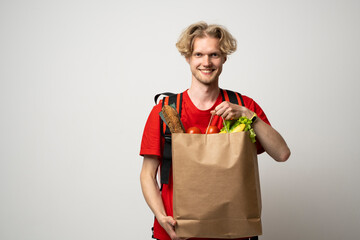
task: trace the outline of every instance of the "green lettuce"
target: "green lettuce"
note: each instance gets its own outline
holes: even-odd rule
[[[249,131],[250,135],[250,138],[253,144],[254,143],[256,142],[256,135],[254,130],[252,127],[252,120],[251,120],[246,117],[240,117],[239,119],[235,120],[225,120],[224,122],[224,126],[221,130],[221,132],[228,132],[227,129],[231,133],[237,126],[241,124],[245,124],[245,128],[244,131]]]

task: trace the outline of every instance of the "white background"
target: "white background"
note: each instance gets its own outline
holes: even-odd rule
[[[273,0],[142,1],[78,0],[50,1],[0,0],[0,238],[5,240],[150,239],[153,216],[142,196],[139,180],[142,159],[139,155],[141,136],[147,116],[153,105],[153,95],[165,91],[179,92],[189,87],[191,77],[188,65],[174,47],[180,32],[190,24],[200,20],[225,25],[238,40],[238,51],[229,57],[220,79],[221,87],[236,90],[255,99],[265,111],[272,124],[285,138],[293,153],[287,163],[277,163],[265,154],[259,156],[263,206],[263,240],[308,239],[358,239],[360,235],[359,149],[360,11],[360,2],[356,0]]]

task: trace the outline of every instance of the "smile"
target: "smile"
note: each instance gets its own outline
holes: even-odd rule
[[[214,71],[216,70],[212,69],[199,69],[201,72],[205,74],[209,74],[213,72]]]

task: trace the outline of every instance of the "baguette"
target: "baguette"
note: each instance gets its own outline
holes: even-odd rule
[[[185,129],[184,129],[179,116],[176,110],[172,107],[168,105],[164,105],[162,108],[162,112],[168,127],[171,133],[185,133]]]

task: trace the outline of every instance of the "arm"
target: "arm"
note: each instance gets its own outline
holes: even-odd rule
[[[286,161],[290,156],[290,150],[287,145],[285,141],[279,133],[272,127],[259,118],[253,123],[253,127],[259,141],[265,150],[273,159],[277,161],[282,162]],[[245,116],[249,118],[249,119],[253,116],[254,112],[242,106],[228,102],[223,102],[215,108],[214,113],[222,117],[226,120],[240,118],[238,117]]]
[[[290,156],[291,153],[285,141],[279,133],[272,127],[259,118],[258,117],[254,123],[253,122],[253,127],[259,141],[265,150],[273,159],[277,161],[282,162],[286,161]]]
[[[146,155],[144,157],[143,164],[140,176],[140,180],[144,198],[160,224],[166,231],[173,240],[177,239],[174,229],[176,222],[171,216],[167,216],[165,211],[156,177],[157,170],[160,163],[157,156],[152,156]]]

